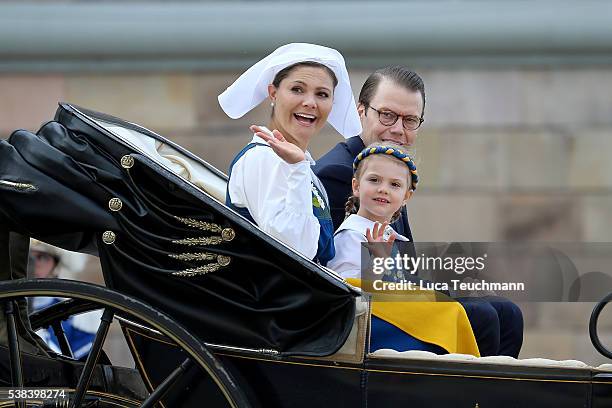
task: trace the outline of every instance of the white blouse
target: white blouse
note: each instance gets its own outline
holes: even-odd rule
[[[299,252],[309,259],[313,259],[317,253],[320,225],[313,212],[312,195],[312,184],[315,176],[311,169],[315,163],[310,154],[306,151],[306,160],[291,165],[279,157],[271,148],[264,146],[255,146],[249,150],[234,164],[228,187],[231,202],[238,207],[246,207],[257,224],[263,231],[273,236]],[[269,144],[258,136],[254,136],[251,143]]]
[[[356,214],[351,214],[340,226],[336,232],[334,237],[335,251],[335,257],[327,263],[327,267],[333,270],[344,278],[361,278],[361,243],[367,242],[366,233],[367,228],[373,229],[375,222]],[[410,241],[405,236],[401,235],[396,232],[396,240],[401,241]],[[389,226],[385,232],[387,234],[394,230]]]

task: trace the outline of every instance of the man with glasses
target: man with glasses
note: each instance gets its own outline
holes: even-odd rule
[[[346,202],[351,193],[351,182],[353,174],[352,165],[355,156],[366,146],[374,142],[389,143],[407,147],[414,144],[418,130],[423,121],[425,98],[424,83],[418,74],[402,66],[391,66],[377,70],[368,77],[363,86],[359,95],[358,108],[363,130],[361,136],[355,136],[340,143],[318,160],[314,170],[325,186],[328,195],[334,228],[337,229],[344,219]],[[395,231],[413,241],[406,211],[404,206],[401,216],[393,225]]]
[[[317,161],[314,171],[324,185],[329,198],[331,215],[336,230],[345,218],[345,204],[351,193],[353,172],[352,165],[354,158],[366,146],[375,142],[390,143],[408,147],[414,144],[419,129],[424,120],[425,93],[423,81],[419,75],[403,66],[391,66],[379,69],[370,75],[366,80],[359,95],[358,108],[363,130],[361,135],[350,138],[340,143]],[[462,298],[456,299],[465,309],[473,329],[481,356],[498,355],[518,356],[523,341],[523,320],[521,310],[513,303],[500,297],[486,297],[484,298]],[[413,241],[406,211],[404,207],[399,218],[392,226],[398,233]]]

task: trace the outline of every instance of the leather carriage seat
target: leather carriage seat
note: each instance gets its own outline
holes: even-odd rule
[[[181,154],[172,147],[158,141],[157,151],[161,157],[169,162],[175,172],[191,182],[199,188],[213,197],[221,203],[225,204],[225,198],[227,182],[227,177],[222,176],[220,171],[215,172],[211,168],[205,166],[200,163]]]
[[[183,152],[167,143],[153,138],[131,129],[106,123],[100,121],[106,128],[130,144],[137,147],[141,151],[148,157],[164,167],[169,169],[184,179],[190,182],[206,193],[214,198],[221,203],[225,204],[225,195],[227,183],[227,176],[213,166],[203,161],[199,161],[194,158],[189,157],[189,153]]]

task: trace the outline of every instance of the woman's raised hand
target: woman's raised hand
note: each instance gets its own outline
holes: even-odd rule
[[[386,241],[384,237],[384,233],[389,224],[389,222],[380,223],[376,221],[371,232],[369,227],[366,230],[366,238],[368,242],[375,245],[369,245],[369,248],[373,256],[378,257],[387,257],[391,255],[393,244],[397,236],[394,230]]]
[[[272,131],[272,135],[261,127],[255,125],[251,125],[250,130],[268,143],[275,153],[285,161],[290,164],[294,164],[305,160],[305,152],[298,146],[286,140],[282,134],[276,129]]]

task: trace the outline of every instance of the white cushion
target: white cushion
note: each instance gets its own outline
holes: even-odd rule
[[[486,364],[516,366],[547,368],[566,368],[577,369],[592,368],[584,362],[574,360],[560,360],[562,361],[541,358],[521,359],[517,359],[507,356],[476,357],[471,355],[459,354],[438,355],[430,352],[416,350],[400,352],[389,349],[381,349],[369,354],[369,358],[394,359],[423,360],[447,361],[450,362],[469,363]],[[612,366],[612,364],[607,364],[606,366]]]
[[[612,372],[612,364],[608,364],[610,363],[606,364],[602,364],[595,368],[597,369],[595,370],[607,372]]]

